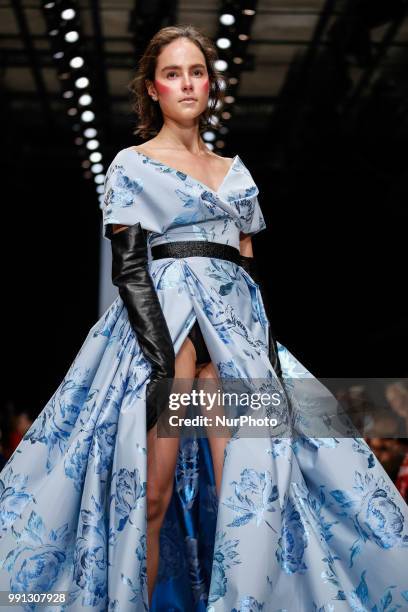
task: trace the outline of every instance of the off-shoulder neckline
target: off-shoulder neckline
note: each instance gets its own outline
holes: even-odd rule
[[[163,162],[159,160],[155,159],[148,155],[142,152],[137,150],[133,147],[129,147],[127,150],[135,153],[149,160],[158,165],[163,166],[176,173],[181,174],[187,177],[193,181],[200,185],[206,190],[218,196],[225,183],[231,172],[233,167],[238,159],[240,159],[238,154],[234,156],[233,160],[229,167],[229,168],[217,190],[214,190],[204,183],[196,178]]]

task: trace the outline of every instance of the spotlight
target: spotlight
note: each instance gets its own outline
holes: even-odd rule
[[[88,94],[84,94],[79,97],[79,104],[82,106],[86,106],[92,103],[92,97]]]
[[[220,16],[220,23],[224,25],[229,26],[235,23],[235,17],[231,14],[225,13]]]
[[[215,144],[216,146],[216,147],[220,149],[225,147],[225,142],[221,140],[217,140]]]
[[[100,204],[103,204],[104,200],[103,192],[102,194],[98,196],[98,201],[99,199]]]
[[[77,115],[78,111],[77,108],[73,107],[72,107],[68,109],[67,113],[69,116],[73,116]]]
[[[91,171],[96,174],[104,172],[103,171],[103,165],[99,163],[98,163],[91,165]]]
[[[214,149],[214,145],[211,143],[206,143],[207,148],[212,151]]]
[[[95,116],[95,115],[92,111],[88,110],[85,110],[81,115],[81,117],[82,121],[86,122],[90,122],[94,120]]]
[[[66,9],[61,12],[61,18],[67,21],[70,20],[71,20],[75,17],[76,13],[74,9],[70,8]]]
[[[99,194],[104,194],[104,186],[102,185],[98,185],[96,188],[96,192]]]
[[[208,142],[210,141],[214,141],[215,139],[215,135],[213,132],[209,131],[205,131],[203,134],[203,139]]]
[[[214,64],[216,69],[220,71],[224,71],[227,70],[228,66],[228,64],[225,60],[221,59],[217,59]]]
[[[48,34],[53,37],[57,36],[59,32],[60,31],[56,28],[52,28],[54,29],[49,30]]]
[[[86,147],[90,150],[94,150],[98,148],[99,146],[99,141],[95,140],[89,140],[86,145]]]
[[[243,58],[237,56],[233,58],[233,62],[236,64],[242,64],[244,60],[243,59]]]
[[[74,94],[71,90],[66,90],[68,91],[63,92],[63,98],[68,99],[72,98]]]
[[[81,68],[84,64],[84,60],[82,57],[78,56],[77,56],[73,58],[72,58],[69,63],[71,67],[77,69],[77,68]]]
[[[103,184],[105,179],[105,175],[103,174],[96,174],[94,178],[95,183],[99,184]]]
[[[238,78],[236,77],[233,77],[229,78],[229,84],[232,85],[236,85],[238,82]]]
[[[81,162],[81,166],[86,169],[90,167],[90,162],[87,160],[85,160]]]
[[[58,51],[53,54],[54,59],[60,59],[64,57],[64,52],[62,51]]]
[[[50,9],[54,7],[55,6],[55,2],[49,2],[44,5],[45,10],[46,9]]]
[[[231,41],[227,38],[218,38],[216,42],[217,46],[222,49],[226,49],[230,47],[231,45]]]
[[[225,98],[225,102],[229,104],[231,104],[236,101],[235,100],[234,96],[226,96]]]
[[[89,158],[91,162],[95,163],[101,161],[102,157],[102,154],[99,152],[94,152],[90,154]]]
[[[245,15],[251,16],[255,15],[256,11],[252,9],[243,9],[242,13]]]
[[[64,38],[66,41],[67,42],[72,43],[76,42],[79,38],[79,35],[77,31],[73,30],[68,32],[67,32],[64,37]]]
[[[239,40],[244,41],[248,40],[249,39],[249,35],[245,34],[239,34],[238,36]]]
[[[221,115],[223,119],[227,120],[231,118],[231,113],[227,111],[224,111]]]
[[[97,131],[95,128],[89,127],[84,130],[84,136],[87,138],[93,138],[97,135]]]
[[[80,77],[75,81],[75,85],[78,89],[82,89],[88,86],[89,85],[89,81],[87,77]]]

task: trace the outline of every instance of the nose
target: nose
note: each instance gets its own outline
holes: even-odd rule
[[[188,74],[187,74],[183,76],[182,85],[183,92],[192,90],[192,83],[191,76]]]

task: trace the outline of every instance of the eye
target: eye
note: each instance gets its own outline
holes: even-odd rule
[[[172,74],[176,74],[175,71],[172,71],[167,73],[167,77],[168,77]]]
[[[204,74],[203,70],[201,69],[195,69],[194,72],[197,73],[197,72],[202,75]]]

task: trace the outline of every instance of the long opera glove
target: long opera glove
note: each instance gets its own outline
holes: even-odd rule
[[[148,268],[148,254],[146,238],[141,223],[137,223],[111,235],[112,257],[112,282],[118,289],[127,310],[130,324],[136,335],[142,351],[152,367],[151,377],[146,389],[146,416],[147,430],[153,427],[162,412],[168,406],[168,398],[175,373],[175,353],[169,330],[151,277]]]

